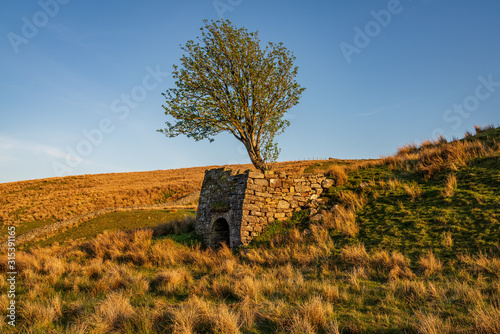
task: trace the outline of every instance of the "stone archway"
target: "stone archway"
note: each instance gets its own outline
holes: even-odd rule
[[[223,242],[230,248],[230,231],[228,221],[224,218],[219,218],[212,224],[211,235],[211,248],[219,248]]]

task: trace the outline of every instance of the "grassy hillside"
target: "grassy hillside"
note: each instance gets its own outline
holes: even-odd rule
[[[14,331],[2,322],[4,332],[61,333],[428,333],[500,333],[500,128],[478,128],[476,134],[448,143],[443,138],[400,148],[396,155],[376,160],[355,162],[331,160],[310,164],[305,172],[322,172],[336,181],[325,195],[325,204],[318,211],[306,210],[296,213],[290,221],[274,223],[249,246],[231,251],[226,248],[215,251],[203,248],[192,231],[192,219],[185,218],[156,227],[132,231],[105,232],[93,238],[18,252],[17,257],[20,284],[18,288],[18,327]],[[127,220],[127,216],[102,216],[87,233],[95,235],[99,226]],[[6,289],[6,262],[4,258],[0,262],[0,289]],[[1,294],[0,304],[3,309],[7,308],[8,296]],[[145,216],[135,216],[136,221],[147,224]]]
[[[176,200],[193,192],[200,190],[204,175],[204,171],[218,166],[211,166],[159,171],[75,176],[35,180],[0,184],[0,220],[3,224],[4,230],[7,225],[16,224],[18,236],[35,228],[105,208],[116,208],[164,203]],[[277,162],[277,170],[298,173],[313,163],[309,161]],[[250,169],[251,165],[231,165],[236,169]],[[5,232],[0,239],[5,240]]]

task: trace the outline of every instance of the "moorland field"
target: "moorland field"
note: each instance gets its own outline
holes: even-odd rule
[[[373,160],[330,160],[278,163],[275,169],[290,173],[323,173],[335,182],[324,195],[325,203],[317,212],[298,210],[290,220],[273,223],[247,247],[206,249],[194,232],[195,211],[190,209],[143,210],[108,213],[57,233],[19,246],[16,255],[17,282],[16,291],[16,327],[12,328],[3,316],[0,324],[4,333],[500,333],[500,129],[488,125],[451,142],[441,138],[401,147],[394,155]],[[148,205],[173,201],[200,189],[206,167],[136,173],[89,175],[0,184],[0,217],[5,237],[8,226],[14,225],[19,234],[62,220],[104,208]],[[0,306],[5,314],[8,305],[7,256],[2,252],[0,263]],[[234,166],[243,170],[251,166]]]

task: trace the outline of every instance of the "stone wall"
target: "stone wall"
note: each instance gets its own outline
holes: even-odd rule
[[[309,206],[314,207],[319,204],[318,199],[322,192],[333,184],[332,180],[327,179],[321,174],[317,175],[309,174],[294,176],[278,173],[265,174],[249,171],[241,172],[223,168],[206,171],[200,197],[196,222],[196,232],[203,237],[206,244],[212,247],[217,247],[221,241],[225,241],[232,247],[248,244],[254,237],[259,235],[268,224],[277,220],[285,220],[292,216],[293,212]],[[223,230],[226,225],[229,231]],[[227,234],[230,240],[225,239]]]

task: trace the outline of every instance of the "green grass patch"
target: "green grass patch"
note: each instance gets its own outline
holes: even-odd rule
[[[160,194],[159,198],[154,201],[155,204],[159,204],[167,202],[175,193],[176,192],[170,191],[164,191]]]
[[[442,173],[426,181],[421,180],[417,183],[422,193],[414,199],[406,193],[404,186],[416,182],[414,178],[394,174],[393,177],[398,177],[402,184],[394,190],[375,185],[370,188],[369,201],[358,213],[360,232],[356,238],[368,247],[400,251],[414,258],[427,249],[432,249],[437,254],[450,257],[457,253],[475,252],[479,249],[488,252],[500,251],[500,192],[498,188],[500,176],[500,165],[486,158],[477,160],[457,172],[457,188],[452,196],[447,198],[442,194],[444,187],[447,173]],[[385,180],[391,177],[389,172],[378,174],[371,170],[365,170],[362,178],[358,172],[352,178],[359,178],[351,183],[352,185],[370,178],[375,181]],[[450,233],[454,244],[450,246],[443,245],[443,237],[444,233]]]
[[[160,224],[179,219],[187,215],[195,215],[194,210],[180,210],[176,211],[168,210],[138,210],[136,211],[126,211],[109,213],[96,218],[92,219],[77,226],[61,232],[56,235],[48,237],[47,239],[25,244],[23,248],[29,248],[35,245],[42,247],[50,245],[56,242],[62,243],[79,239],[86,240],[91,239],[107,230],[111,231],[130,230],[139,228],[152,227],[156,226]]]

